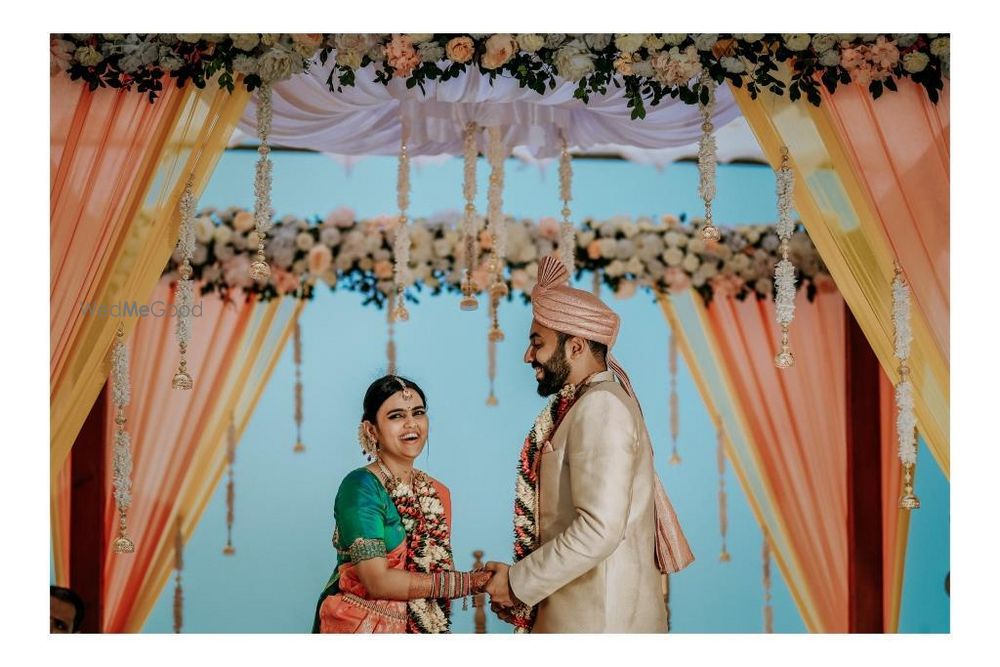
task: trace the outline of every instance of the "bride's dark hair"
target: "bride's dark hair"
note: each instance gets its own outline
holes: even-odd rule
[[[400,382],[407,387],[417,392],[423,401],[425,408],[427,407],[427,401],[423,390],[414,382],[404,377],[393,375],[386,375],[374,381],[367,390],[363,401],[363,415],[362,420],[375,424],[378,410],[387,399],[402,389]]]

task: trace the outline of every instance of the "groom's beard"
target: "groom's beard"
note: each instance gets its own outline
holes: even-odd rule
[[[533,368],[542,369],[542,377],[537,380],[539,396],[546,397],[555,394],[565,385],[571,372],[571,368],[565,356],[565,342],[558,346],[556,350],[547,362],[536,361],[532,363]]]

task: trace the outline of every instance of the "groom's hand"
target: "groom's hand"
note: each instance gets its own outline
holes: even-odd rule
[[[517,601],[510,588],[508,573],[509,573],[510,566],[504,563],[489,561],[484,568],[488,571],[493,572],[493,576],[486,586],[486,592],[490,595],[491,601],[491,606],[498,605],[501,607],[512,607]]]

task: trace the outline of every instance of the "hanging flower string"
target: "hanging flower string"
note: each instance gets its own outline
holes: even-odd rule
[[[503,212],[504,161],[506,157],[506,151],[502,139],[502,127],[490,127],[488,131],[488,154],[491,170],[488,194],[488,217],[489,229],[492,242],[492,253],[489,268],[489,273],[492,281],[489,290],[491,300],[492,326],[488,335],[490,340],[497,342],[504,341],[504,334],[499,325],[497,311],[499,301],[509,293],[504,273],[506,258],[506,225]]]
[[[780,242],[779,250],[782,258],[776,263],[774,272],[775,280],[775,296],[776,316],[781,329],[780,349],[775,358],[775,366],[784,369],[793,366],[794,360],[789,341],[789,328],[794,315],[795,303],[795,268],[789,259],[790,243],[794,229],[794,224],[791,214],[794,183],[793,173],[789,165],[789,155],[787,147],[782,147],[782,158],[781,165],[776,175],[779,214],[776,229]]]
[[[901,267],[896,263],[893,285],[894,352],[899,364],[900,379],[895,388],[895,400],[897,408],[896,424],[898,444],[898,455],[904,471],[904,489],[898,505],[900,509],[912,510],[920,508],[920,502],[914,491],[914,479],[913,472],[917,456],[916,433],[916,420],[914,408],[914,393],[910,376],[909,359],[912,336],[910,321],[910,293],[908,284],[904,278]]]
[[[491,334],[488,338],[488,366],[489,394],[485,404],[488,406],[494,406],[498,405],[498,400],[495,394],[496,364],[497,360],[497,341]],[[490,303],[490,309],[491,333],[494,329],[498,329],[497,314],[497,301],[491,298]]]
[[[460,303],[461,310],[472,311],[478,308],[476,293],[480,288],[473,280],[472,275],[478,263],[478,234],[475,203],[476,189],[476,171],[478,155],[477,140],[478,126],[470,121],[465,128],[464,141],[464,174],[463,193],[465,200],[465,206],[462,227],[462,235],[465,257],[465,274],[461,285],[463,297]]]
[[[388,333],[386,350],[387,354],[387,375],[395,375],[397,366],[396,357],[396,345],[394,339],[394,307],[396,295],[393,293],[388,294],[388,306],[386,310],[386,316]]]
[[[718,496],[720,531],[722,543],[719,561],[725,563],[730,562],[731,557],[727,549],[727,536],[728,528],[727,505],[727,496],[725,480],[725,473],[724,432],[720,424],[717,430],[717,468],[719,477],[718,484]]]
[[[670,429],[672,445],[672,453],[668,463],[672,465],[678,465],[682,462],[677,449],[679,431],[679,400],[677,388],[677,378],[678,346],[675,333],[671,330],[669,346],[670,399]]]
[[[670,588],[670,577],[668,573],[663,572],[661,575],[661,589],[667,617],[667,632],[669,633],[671,629]]]
[[[698,164],[699,176],[699,194],[705,203],[705,224],[701,231],[702,238],[706,241],[718,241],[721,237],[719,229],[713,224],[712,205],[716,192],[716,178],[717,150],[712,119],[715,106],[715,92],[716,84],[705,70],[701,78],[702,91],[708,91],[702,94],[701,110],[703,118],[701,138],[699,142]]]
[[[133,464],[129,434],[126,429],[125,407],[130,403],[130,387],[128,353],[127,347],[124,342],[124,324],[119,322],[112,354],[113,401],[115,406],[115,420],[116,428],[113,463],[114,495],[119,515],[119,531],[114,543],[114,553],[134,553],[136,546],[128,534],[127,525],[127,512],[131,503],[131,477]]]
[[[293,347],[295,371],[295,383],[294,394],[295,406],[294,417],[296,425],[296,443],[293,449],[294,453],[300,453],[305,451],[305,447],[302,441],[301,430],[303,419],[303,395],[302,372],[302,351],[301,330],[300,323],[296,321],[293,337]]]
[[[254,189],[255,195],[255,206],[254,213],[257,254],[250,266],[250,278],[262,284],[269,279],[271,272],[264,250],[267,233],[271,228],[273,212],[271,205],[272,173],[272,163],[269,157],[270,153],[269,139],[273,115],[271,100],[272,91],[270,83],[264,81],[258,89],[257,122],[257,132],[260,143],[258,147],[258,160],[256,166]]]
[[[231,414],[230,421],[227,431],[227,465],[228,475],[226,501],[227,542],[223,552],[224,555],[231,556],[235,554],[235,549],[232,542],[232,529],[234,521],[234,513],[235,491],[234,468],[236,444],[236,434],[235,417]]]
[[[196,205],[193,195],[193,183],[189,177],[180,201],[180,229],[178,245],[182,262],[178,270],[179,278],[176,290],[177,315],[176,334],[180,356],[178,368],[172,380],[172,389],[190,390],[193,386],[193,380],[187,368],[186,355],[191,336],[194,290],[194,284],[192,278],[193,270],[191,262],[196,248],[196,238],[194,228],[194,216]]]
[[[772,591],[771,562],[771,552],[768,538],[765,533],[764,537],[762,550],[763,572],[764,605],[763,609],[764,625],[764,632],[769,634],[774,632],[773,623]]]
[[[181,633],[183,625],[183,602],[182,571],[184,566],[183,559],[183,554],[184,544],[181,526],[181,518],[179,515],[176,522],[175,541],[175,586],[173,604],[173,625],[174,633]]]
[[[407,214],[409,205],[410,175],[408,150],[407,146],[408,136],[408,126],[404,119],[401,123],[401,141],[398,167],[397,190],[397,204],[400,212],[394,239],[394,257],[395,261],[394,276],[396,295],[396,305],[393,314],[394,319],[398,321],[407,321],[410,317],[405,305],[405,289],[409,282],[410,275],[409,266],[410,248],[411,244]]]
[[[571,211],[568,205],[572,198],[572,168],[571,157],[565,135],[560,131],[561,149],[559,170],[561,198],[563,202],[563,207],[561,212],[563,217],[560,228],[559,252],[563,263],[572,275],[575,270],[576,231],[570,219]]]

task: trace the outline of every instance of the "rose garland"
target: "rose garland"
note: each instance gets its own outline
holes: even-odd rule
[[[390,495],[400,515],[407,537],[408,545],[406,567],[411,572],[427,573],[454,570],[454,564],[449,530],[441,500],[431,479],[422,471],[414,470],[413,487],[406,483],[392,478],[387,479]],[[450,628],[450,601],[441,599],[419,599],[408,601],[407,633],[447,633]]]
[[[416,34],[60,34],[51,36],[51,73],[65,72],[92,87],[128,88],[148,95],[152,102],[171,78],[181,87],[189,80],[201,88],[215,75],[219,86],[232,91],[238,76],[250,92],[266,81],[280,81],[305,70],[316,58],[323,65],[334,58],[327,83],[332,92],[355,84],[358,71],[371,65],[375,82],[387,85],[394,79],[404,79],[406,87],[424,89],[425,82],[450,80],[474,68],[491,78],[508,77],[541,95],[556,84],[556,77],[578,83],[574,95],[584,103],[613,87],[622,87],[632,118],[644,119],[647,105],[654,106],[667,96],[697,105],[703,88],[697,74],[706,68],[714,81],[747,89],[753,97],[766,90],[796,101],[803,97],[816,106],[821,103],[820,87],[832,93],[840,86],[853,82],[866,86],[873,98],[897,89],[897,82],[907,78],[923,86],[933,103],[950,72],[950,36],[946,34],[764,34]],[[792,75],[788,84],[773,75],[781,63],[790,63]]]

